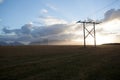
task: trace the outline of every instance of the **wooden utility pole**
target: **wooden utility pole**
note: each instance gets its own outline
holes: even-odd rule
[[[83,25],[83,29],[84,41],[84,47],[86,47],[86,40],[89,35],[91,35],[94,39],[94,45],[96,48],[96,36],[95,25],[100,23],[98,22],[93,22],[81,21],[76,22],[78,23],[82,23]],[[86,24],[92,24],[93,26],[93,27],[90,31],[86,28]],[[87,30],[88,34],[86,34],[86,32]],[[92,33],[93,31],[93,35]]]

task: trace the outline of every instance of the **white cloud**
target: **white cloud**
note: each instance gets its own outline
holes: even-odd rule
[[[42,8],[41,13],[45,14],[49,12],[48,11],[47,9],[43,9]]]
[[[49,25],[62,24],[67,24],[68,22],[62,19],[60,19],[50,16],[46,16],[48,17],[38,17],[40,18],[40,22],[41,20],[45,25]]]
[[[101,27],[101,31],[103,32],[112,33],[118,33],[120,30],[120,9],[116,10],[115,9],[111,9],[109,10],[104,14],[104,18],[102,23],[98,26],[96,27]]]
[[[46,4],[47,7],[51,9],[56,11],[57,9],[57,7],[52,4]]]
[[[103,21],[100,25],[96,26],[97,32],[98,30],[97,35],[97,42],[101,44],[101,43],[105,42],[103,43],[107,43],[120,42],[120,39],[117,38],[120,38],[120,37],[115,37],[118,35],[120,35],[120,9],[116,10],[114,9],[110,9],[112,10],[109,10],[105,13]]]

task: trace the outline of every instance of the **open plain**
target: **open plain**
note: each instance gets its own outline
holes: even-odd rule
[[[44,46],[1,46],[0,49],[0,80],[120,80],[120,46],[118,45],[103,45],[97,46],[97,48],[91,47],[93,46],[88,46],[87,48],[83,48],[82,46],[47,46],[42,45]]]

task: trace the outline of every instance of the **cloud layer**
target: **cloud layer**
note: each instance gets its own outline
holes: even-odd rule
[[[47,41],[54,43],[53,42],[69,41],[77,37],[78,36],[73,34],[75,33],[72,33],[73,31],[76,26],[71,26],[71,24],[67,25],[69,24],[64,24],[63,25],[64,21],[60,20],[50,17],[49,18],[45,18],[43,21],[46,19],[47,19],[45,23],[46,25],[47,23],[47,25],[41,26],[36,26],[32,24],[26,24],[19,29],[10,29],[12,30],[5,28],[3,28],[3,32],[6,34],[3,36],[2,35],[0,40],[3,41],[10,41],[8,42],[12,41],[27,42],[36,42],[43,43],[47,43]],[[53,21],[55,23],[50,23],[49,26],[47,22],[47,20],[51,22]]]
[[[56,18],[51,16],[46,16],[48,17],[39,17],[38,23],[44,23],[44,25],[40,26],[33,25],[36,23],[31,24],[27,24],[23,25],[20,29],[13,29],[3,28],[3,30],[1,30],[5,33],[2,35],[0,35],[0,41],[4,41],[9,42],[13,41],[13,42],[17,41],[25,43],[40,44],[46,44],[51,43],[56,44],[56,43],[58,44],[62,42],[66,42],[77,41],[77,40],[82,41],[83,39],[82,25],[74,23],[69,23],[66,21],[65,20]],[[116,37],[117,35],[117,40],[113,40],[119,42],[118,37],[120,37],[120,9],[116,10],[114,9],[110,9],[112,10],[108,10],[104,15],[103,23],[99,24],[101,25],[96,26],[96,29],[98,37],[97,36],[98,40],[100,38],[99,36],[105,37],[106,38],[106,42],[108,41],[107,37]],[[45,10],[43,10],[44,13],[48,12]]]
[[[115,19],[120,19],[120,9],[116,10],[115,9],[111,9],[107,11],[104,16],[104,21],[109,21]]]

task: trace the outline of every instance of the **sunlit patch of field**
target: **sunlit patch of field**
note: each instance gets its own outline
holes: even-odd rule
[[[81,47],[83,46],[16,46],[0,47],[0,80],[120,80],[120,46],[118,45],[103,45],[101,46],[96,47],[98,48],[91,47],[93,46],[89,46],[86,48]]]

